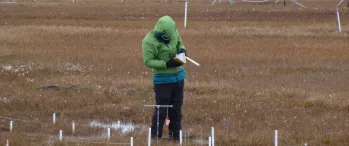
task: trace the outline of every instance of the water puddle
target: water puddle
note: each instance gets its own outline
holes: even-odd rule
[[[84,141],[95,141],[104,140],[108,137],[103,135],[102,136],[98,135],[90,136],[77,136],[63,135],[63,136],[65,140]],[[59,135],[58,134],[56,135],[49,134],[35,133],[28,133],[27,136],[36,137],[47,137],[51,138],[58,139]]]
[[[125,122],[119,121],[115,122],[103,122],[95,120],[93,120],[89,122],[88,126],[91,128],[101,128],[105,129],[109,128],[113,131],[115,131],[119,132],[121,136],[125,136],[127,134],[134,133],[131,135],[147,135],[149,126],[142,124],[135,124],[131,122]],[[107,132],[97,134],[88,136],[68,135],[64,135],[64,140],[75,142],[73,141],[80,142],[96,142],[103,143],[107,138]],[[46,141],[48,145],[53,145],[56,140],[57,142],[58,138],[58,133],[57,135],[38,133],[28,133],[27,136],[35,136],[33,137],[41,136],[48,137],[48,140]],[[185,138],[184,138],[183,142],[196,143],[194,144],[202,145],[206,145],[208,144],[208,140],[206,138],[202,139],[200,137],[196,137],[194,136],[193,138],[189,138],[187,142]]]
[[[109,124],[102,122],[94,120],[89,123],[90,127],[106,128],[104,129],[110,128],[112,130],[120,130],[121,134],[122,135],[126,135],[128,133],[135,132],[137,128],[138,129],[140,130],[143,129],[144,125],[137,125],[130,122],[123,122],[119,121],[117,122],[113,122]]]

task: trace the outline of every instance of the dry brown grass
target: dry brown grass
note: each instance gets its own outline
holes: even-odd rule
[[[59,122],[55,125],[43,126],[35,124],[27,124],[17,121],[13,133],[6,133],[9,121],[4,119],[0,120],[2,142],[8,137],[14,145],[77,145],[69,142],[60,143],[53,135],[57,135],[59,129],[63,129],[66,136],[72,135],[70,124],[73,119],[77,122],[77,131],[74,136],[98,136],[104,133],[104,128],[89,128],[88,122],[93,119],[108,122],[121,120],[149,126],[153,109],[144,108],[143,104],[153,104],[154,100],[151,71],[143,65],[140,48],[142,38],[153,26],[158,17],[168,14],[174,17],[187,48],[191,57],[201,63],[202,67],[198,68],[190,64],[184,65],[189,75],[186,81],[183,125],[185,130],[192,129],[195,136],[207,138],[211,126],[216,127],[216,145],[272,145],[274,129],[279,129],[280,145],[301,145],[306,142],[310,145],[349,145],[349,100],[347,99],[349,83],[348,26],[348,8],[341,8],[343,33],[339,34],[336,29],[334,7],[337,2],[307,0],[301,1],[311,8],[299,10],[290,5],[284,8],[281,4],[273,8],[269,5],[253,5],[240,2],[236,5],[219,5],[209,6],[210,1],[193,1],[189,6],[189,29],[182,28],[183,3],[175,1],[171,4],[164,4],[154,1],[137,4],[142,1],[128,1],[123,5],[111,0],[80,2],[76,4],[58,0],[34,3],[22,0],[16,5],[0,5],[0,115],[27,120],[51,123],[51,112],[57,112]],[[124,136],[120,136],[118,131],[113,132],[112,142],[128,142],[130,136],[135,136],[135,145],[146,145],[146,129],[141,128]],[[87,89],[78,91],[42,91],[37,88],[48,85],[77,86]],[[162,141],[154,145],[177,145],[174,143]],[[64,108],[64,119],[60,121],[60,112]],[[184,145],[199,145],[191,142]],[[330,127],[326,133],[324,126]],[[105,139],[95,139],[95,141],[105,141]],[[224,127],[229,122],[229,129]]]

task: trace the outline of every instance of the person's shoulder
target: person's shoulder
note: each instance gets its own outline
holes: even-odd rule
[[[153,33],[151,32],[150,32],[143,38],[142,43],[145,44],[153,44],[157,41],[156,40]]]

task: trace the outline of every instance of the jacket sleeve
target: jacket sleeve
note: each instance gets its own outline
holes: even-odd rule
[[[177,49],[181,49],[181,48],[185,49],[185,47],[180,35],[179,34],[179,33],[176,29],[178,37]]]
[[[166,62],[163,60],[158,60],[156,59],[155,50],[154,46],[151,45],[145,42],[142,42],[142,47],[143,59],[145,66],[149,67],[150,68],[166,68]]]

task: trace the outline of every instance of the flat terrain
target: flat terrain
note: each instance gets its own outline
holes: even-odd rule
[[[211,127],[215,127],[215,145],[250,145],[273,145],[274,130],[279,130],[279,144],[283,146],[303,145],[307,143],[311,146],[334,145],[349,145],[349,19],[349,9],[345,2],[340,8],[341,21],[343,33],[339,33],[337,29],[335,5],[339,4],[337,0],[300,0],[299,2],[309,8],[296,8],[289,1],[285,8],[282,1],[273,7],[271,2],[259,4],[236,1],[236,5],[231,5],[225,0],[219,5],[210,5],[212,1],[189,1],[188,28],[183,28],[183,2],[174,0],[170,3],[152,0],[128,0],[123,4],[115,0],[80,0],[76,3],[66,0],[40,0],[36,2],[21,0],[14,4],[0,4],[0,128],[1,144],[8,138],[12,146],[35,145],[88,145],[92,146],[105,144],[74,142],[70,141],[81,141],[106,142],[106,129],[90,122],[95,121],[110,124],[119,120],[122,124],[131,123],[136,127],[132,132],[122,133],[122,129],[112,130],[111,142],[127,143],[132,135],[136,145],[147,145],[147,129],[151,121],[152,109],[142,105],[155,103],[151,76],[151,70],[143,65],[141,50],[141,40],[153,27],[159,17],[170,14],[175,20],[188,52],[188,55],[200,63],[201,68],[190,64],[184,65],[188,74],[185,86],[185,102],[183,108],[183,130],[195,136],[197,140],[185,141],[184,145],[200,145],[199,139],[207,140]],[[9,120],[5,118],[15,118],[13,132],[9,133]],[[151,143],[160,146],[177,144],[165,141]],[[59,129],[63,129],[64,142],[58,142]],[[57,123],[52,126],[52,112],[57,112]],[[76,131],[72,134],[71,123],[74,119],[76,123]]]

